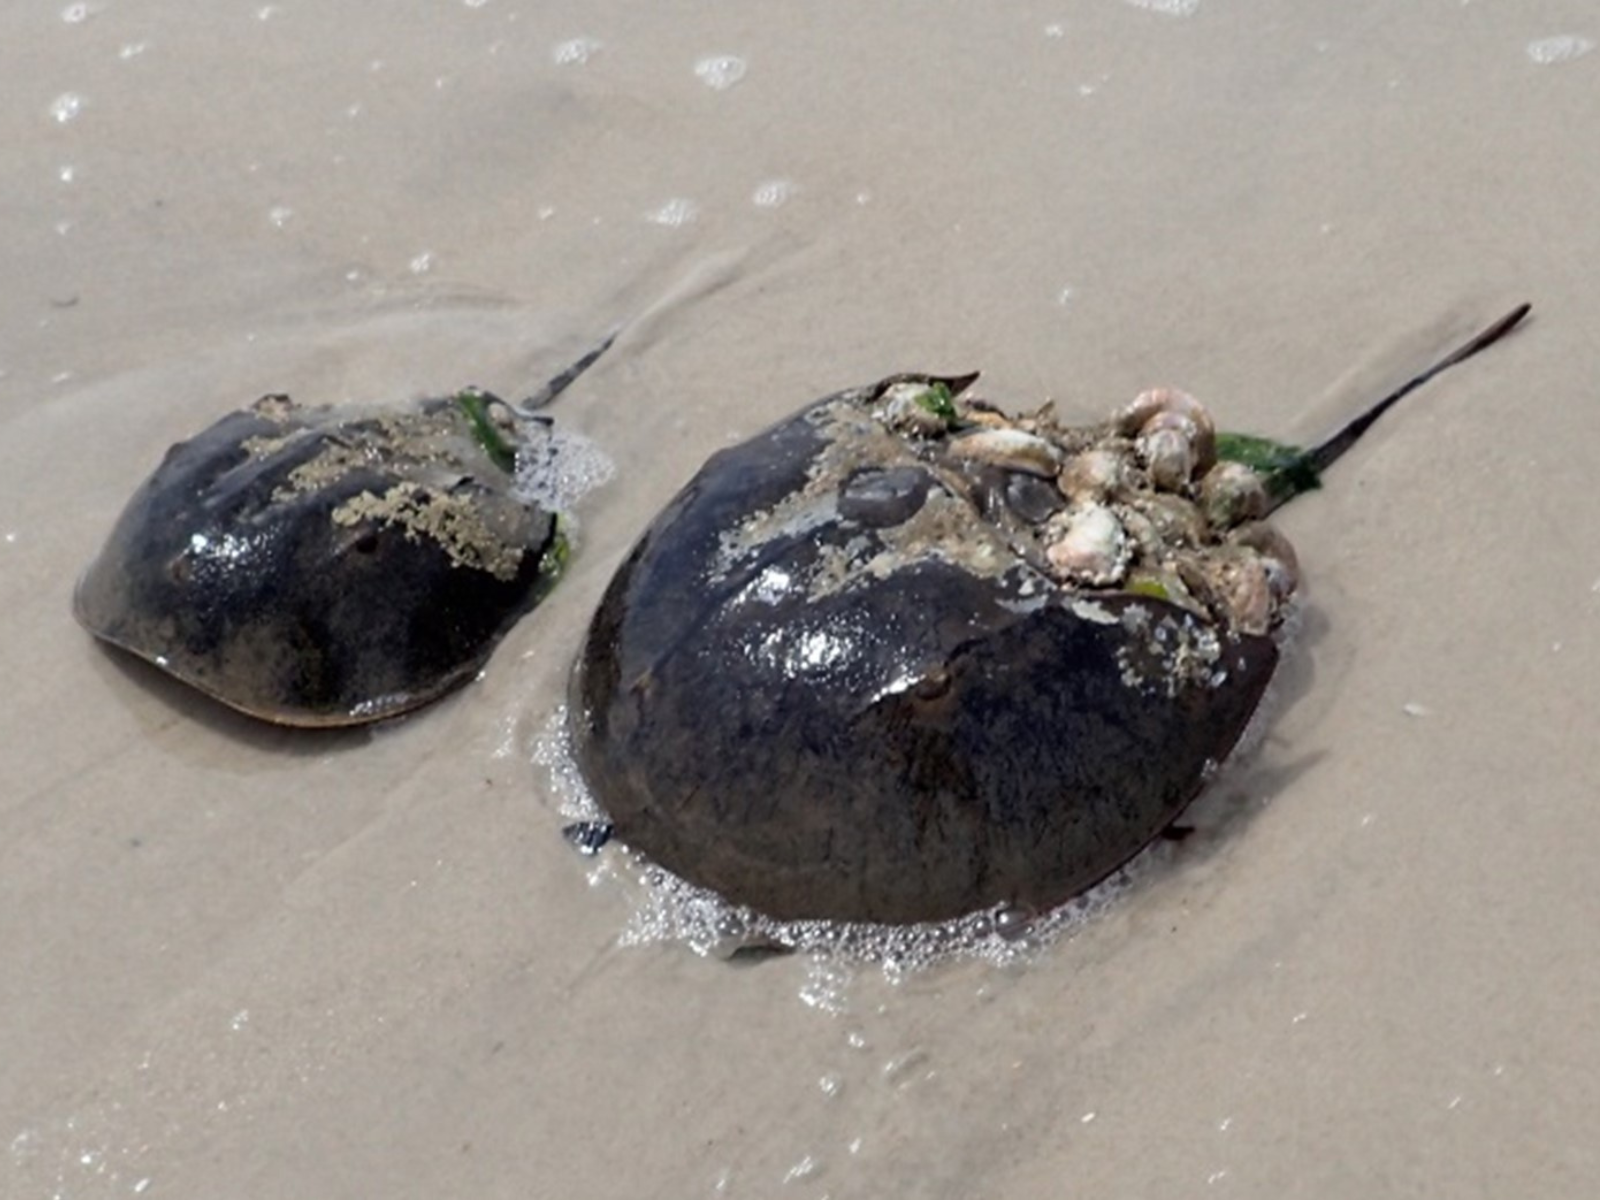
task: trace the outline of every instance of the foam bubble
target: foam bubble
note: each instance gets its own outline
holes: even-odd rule
[[[58,123],[65,124],[79,116],[84,106],[84,100],[82,96],[73,92],[66,92],[56,97],[49,106],[49,113]]]
[[[761,183],[754,191],[751,198],[754,205],[761,208],[776,208],[787,202],[793,195],[796,189],[790,181],[782,179],[774,179]]]
[[[615,474],[615,463],[592,440],[571,431],[540,424],[537,433],[518,449],[514,492],[521,500],[557,512],[568,512],[582,496],[609,481]]]
[[[580,36],[557,43],[551,51],[553,61],[558,65],[584,65],[602,48],[602,43],[595,38]]]
[[[596,821],[604,819],[604,815],[592,798],[582,778],[572,753],[567,707],[561,704],[551,715],[533,741],[531,759],[534,764],[545,769],[558,806],[559,816],[571,821]]]
[[[690,223],[695,219],[698,211],[697,205],[691,200],[684,198],[671,198],[656,209],[646,214],[646,220],[651,223],[667,227],[677,227]]]
[[[1200,0],[1124,0],[1124,2],[1132,6],[1164,15],[1182,18],[1192,16],[1199,8]]]
[[[1587,54],[1596,46],[1593,40],[1578,35],[1564,34],[1530,41],[1525,48],[1528,58],[1537,65],[1555,65],[1567,62]]]
[[[619,944],[632,947],[678,941],[704,957],[730,958],[782,951],[802,952],[812,957],[812,971],[801,996],[808,1004],[829,1011],[842,1011],[852,964],[875,965],[893,982],[948,961],[980,959],[1000,968],[1034,960],[1043,950],[1110,908],[1148,868],[1148,855],[1088,891],[1047,912],[1034,915],[1004,904],[951,920],[903,925],[815,920],[780,921],[727,901],[617,846],[607,852],[627,858],[640,886],[640,901],[619,938]]]
[[[1158,847],[1100,884],[1051,911],[1037,914],[1002,905],[949,921],[902,925],[814,920],[778,921],[695,885],[613,842],[601,852],[612,869],[594,873],[598,882],[621,882],[635,892],[635,908],[617,939],[622,947],[678,942],[702,957],[729,958],[792,951],[811,956],[810,974],[800,996],[809,1005],[828,1011],[842,1011],[855,965],[876,965],[891,981],[951,960],[982,959],[1000,967],[1032,960],[1044,949],[1112,906],[1165,850]],[[584,782],[573,756],[567,709],[561,707],[551,716],[533,743],[531,759],[545,770],[563,820],[604,821],[604,814]]]
[[[694,73],[701,81],[714,90],[721,91],[729,89],[741,81],[747,73],[747,64],[741,58],[731,55],[715,55],[700,59],[695,65]]]

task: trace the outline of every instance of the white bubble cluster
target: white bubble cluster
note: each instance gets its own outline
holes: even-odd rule
[[[624,947],[678,941],[702,956],[725,958],[744,953],[779,949],[806,953],[825,962],[873,964],[894,980],[951,960],[983,959],[998,967],[1032,960],[1043,949],[1113,906],[1147,867],[1134,864],[1085,893],[1044,914],[1028,914],[1004,905],[947,921],[901,925],[815,920],[779,921],[739,906],[635,856],[630,860],[642,888],[641,901],[618,940]],[[815,986],[823,977],[815,977],[808,986],[815,1006],[833,1010],[842,1003],[836,986]],[[608,853],[628,854],[618,846]],[[837,985],[837,976],[827,975],[825,979]],[[1168,853],[1158,845],[1153,854]]]
[[[84,100],[82,96],[73,92],[66,92],[56,97],[49,106],[49,114],[59,123],[64,124],[73,120],[80,114],[84,106]]]
[[[657,208],[646,214],[646,221],[666,227],[678,227],[693,222],[698,212],[698,206],[691,200],[684,198],[671,198]]]
[[[731,88],[743,79],[747,71],[747,65],[743,59],[732,55],[713,55],[701,59],[695,64],[694,73],[701,81],[714,90],[721,91]]]
[[[1124,0],[1124,2],[1134,7],[1173,17],[1190,17],[1199,9],[1200,0]]]
[[[762,208],[776,208],[787,202],[793,195],[796,189],[791,182],[781,179],[775,179],[761,183],[754,191],[751,198],[753,205]]]
[[[582,779],[571,750],[570,731],[566,706],[562,705],[552,714],[534,740],[531,756],[532,762],[547,772],[551,789],[557,802],[559,815],[570,821],[595,821],[603,819],[603,814],[593,800]]]
[[[556,65],[583,65],[602,48],[602,43],[594,38],[579,36],[561,42],[552,47],[551,56]]]
[[[541,426],[542,432],[518,448],[515,490],[520,499],[551,511],[568,513],[582,496],[608,482],[616,473],[615,463],[593,441],[569,430]]]
[[[1590,52],[1596,46],[1593,40],[1578,35],[1564,34],[1530,41],[1525,48],[1528,58],[1537,65],[1555,65],[1571,61]]]

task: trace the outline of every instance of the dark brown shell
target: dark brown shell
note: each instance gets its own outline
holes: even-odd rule
[[[1113,872],[1174,820],[1238,740],[1278,662],[1270,637],[1237,634],[1188,609],[1142,595],[1058,586],[1012,535],[1016,506],[1038,507],[1032,486],[1015,475],[955,465],[929,444],[888,432],[870,411],[887,386],[905,376],[827,398],[743,443],[714,455],[645,533],[611,581],[589,631],[572,684],[574,748],[582,772],[620,839],[682,877],[773,917],[898,922],[941,920],[1004,902],[1040,909],[1056,905]]]
[[[513,496],[511,476],[493,462],[452,400],[431,400],[403,412],[301,407],[278,395],[227,416],[174,448],[128,503],[101,553],[81,579],[74,598],[75,615],[92,634],[139,655],[225,704],[276,723],[319,726],[355,724],[393,715],[423,704],[475,675],[502,634],[533,602],[556,527],[552,515]]]

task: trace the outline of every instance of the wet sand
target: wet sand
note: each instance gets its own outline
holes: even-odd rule
[[[438,3],[400,16],[388,5],[102,3],[5,12],[0,330],[0,764],[0,1196],[806,1197],[1580,1195],[1600,1171],[1600,958],[1593,846],[1600,844],[1600,502],[1595,496],[1600,161],[1585,146],[1600,117],[1600,53],[1553,37],[1600,38],[1585,4],[1021,3],[1007,12],[892,2],[844,18],[784,5]],[[1273,726],[1254,757],[1204,802],[1211,818],[1103,913],[1019,966],[958,961],[903,978],[796,957],[734,967],[673,944],[620,946],[633,897],[567,846],[548,774],[530,762],[591,609],[629,542],[707,453],[823,393],[902,369],[982,370],[991,396],[1095,416],[1155,381],[1194,390],[1232,427],[1306,438],[1523,298],[1536,305],[1526,329],[1409,401],[1283,518],[1308,574],[1305,633]],[[618,478],[587,498],[570,576],[504,643],[480,681],[428,713],[375,732],[319,736],[256,727],[95,646],[70,620],[69,591],[126,498],[172,442],[269,390],[310,402],[416,396],[466,383],[530,390],[619,320],[633,323],[556,412],[615,459]]]

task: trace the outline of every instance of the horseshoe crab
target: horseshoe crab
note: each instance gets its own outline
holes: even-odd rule
[[[1278,631],[1298,581],[1294,550],[1264,518],[1306,488],[1389,407],[1435,374],[1502,336],[1528,311],[1525,305],[1309,451],[1216,432],[1207,409],[1181,391],[1153,389],[1098,425],[1065,426],[1047,409],[1015,419],[974,395],[975,376],[898,375],[821,399],[749,440],[713,455],[642,536],[615,574],[595,614],[571,682],[572,744],[578,766],[618,838],[670,871],[773,918],[905,923],[943,920],[1000,904],[1048,910],[1106,877],[1172,824],[1239,739],[1279,662]],[[570,831],[592,849],[605,826]]]
[[[354,725],[397,715],[427,703],[474,676],[505,631],[538,600],[564,561],[565,543],[554,514],[516,494],[512,467],[549,434],[547,419],[527,415],[562,391],[609,346],[610,337],[518,407],[474,387],[400,409],[300,406],[282,394],[266,396],[174,447],[130,501],[73,595],[76,618],[94,636],[136,654],[226,705],[271,722],[301,726]]]

